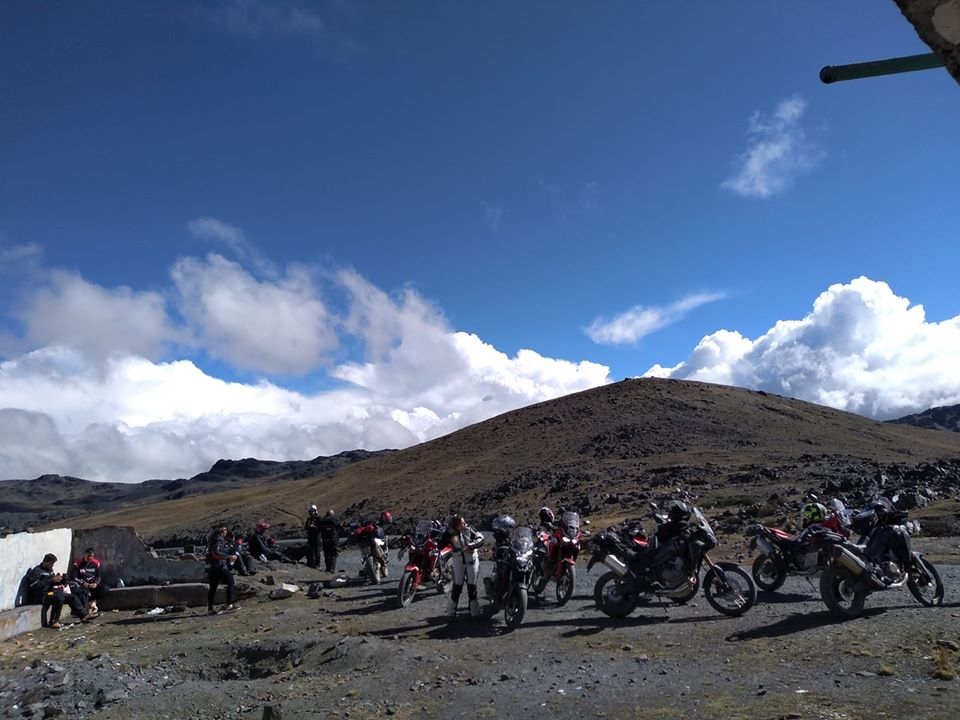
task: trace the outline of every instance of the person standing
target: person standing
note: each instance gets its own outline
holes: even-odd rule
[[[337,564],[340,527],[340,521],[333,509],[329,509],[326,513],[324,517],[319,520],[318,524],[324,559],[325,568],[326,572],[335,573]]]
[[[456,616],[457,607],[465,580],[468,592],[469,610],[472,617],[480,617],[480,607],[477,595],[477,582],[479,574],[479,561],[478,550],[484,543],[484,535],[468,525],[464,517],[458,514],[452,517],[440,546],[442,547],[451,546],[453,551],[451,560],[453,564],[453,586],[447,602],[447,616],[452,619]]]
[[[308,515],[304,526],[307,536],[307,563],[310,568],[318,568],[319,564],[320,528],[321,519],[318,513],[318,509],[316,504],[311,504],[308,509]]]
[[[207,550],[208,578],[209,585],[208,598],[208,614],[215,615],[227,611],[240,609],[239,605],[233,603],[234,578],[230,570],[231,565],[237,560],[237,556],[232,554],[233,550],[231,543],[227,539],[228,531],[226,527],[220,527],[211,534]],[[220,610],[215,610],[214,605],[217,590],[221,582],[226,588],[226,605]]]

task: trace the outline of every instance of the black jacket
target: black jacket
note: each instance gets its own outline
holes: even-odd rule
[[[30,603],[34,604],[42,602],[45,595],[53,588],[55,571],[47,570],[40,565],[28,570],[27,577],[28,590]]]
[[[208,544],[207,553],[207,559],[211,568],[220,568],[224,570],[229,570],[229,557],[233,552],[233,546],[228,540],[218,534],[213,537]]]
[[[322,540],[329,541],[337,541],[339,537],[340,522],[338,516],[325,516],[319,519],[319,531]]]

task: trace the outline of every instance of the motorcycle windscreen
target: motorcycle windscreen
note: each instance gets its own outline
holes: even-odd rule
[[[694,506],[692,512],[697,524],[700,528],[702,530],[709,535],[714,544],[716,544],[716,535],[710,523],[700,510],[699,508]]]
[[[520,527],[515,530],[511,539],[511,545],[520,554],[533,550],[533,534],[531,528],[527,527]]]
[[[561,525],[565,533],[569,537],[575,537],[578,535],[580,528],[580,518],[577,513],[568,511],[563,513],[561,517]]]
[[[430,520],[420,520],[417,524],[415,531],[415,541],[418,545],[424,542],[434,529],[434,521]]]

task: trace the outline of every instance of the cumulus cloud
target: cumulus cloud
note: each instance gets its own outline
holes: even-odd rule
[[[51,344],[63,344],[80,350],[93,357],[104,358],[113,353],[132,353],[151,358],[161,357],[168,343],[184,339],[183,333],[172,325],[168,317],[165,298],[157,292],[138,292],[123,286],[111,289],[89,282],[76,273],[54,269],[46,274],[44,283],[32,291],[18,315],[26,330],[22,343],[25,347],[39,347]]]
[[[274,282],[259,282],[240,265],[216,254],[209,254],[205,260],[186,258],[179,260],[170,273],[182,300],[180,304],[181,313],[196,330],[202,344],[210,353],[231,363],[234,367],[276,374],[303,374],[318,366],[325,353],[338,346],[333,322],[308,272],[295,266],[287,269],[285,276]]]
[[[390,295],[350,269],[329,276],[330,288],[347,298],[344,318],[332,320],[319,298],[319,289],[304,270],[291,269],[272,284],[258,281],[238,265],[215,254],[203,259],[183,258],[171,272],[187,327],[206,351],[243,367],[272,368],[281,373],[309,368],[337,341],[337,331],[363,350],[364,358],[334,366],[327,374],[343,386],[314,394],[293,391],[264,379],[254,384],[228,382],[207,373],[192,360],[165,361],[116,348],[144,344],[117,337],[115,348],[105,342],[95,354],[65,327],[35,337],[51,341],[0,364],[0,449],[0,477],[31,477],[52,471],[100,480],[127,481],[194,475],[222,457],[308,458],[354,448],[404,447],[431,439],[508,410],[609,382],[609,370],[600,364],[550,359],[528,349],[509,357],[473,334],[452,330],[440,309],[410,287]],[[63,277],[77,285],[79,293],[111,298],[116,295],[66,272]],[[126,290],[118,295],[130,305],[151,307],[136,293]],[[169,316],[158,313],[160,327],[169,327]],[[112,314],[104,322],[120,328]]]
[[[833,284],[815,300],[812,310],[800,320],[782,320],[754,341],[734,331],[721,330],[703,338],[687,359],[672,367],[654,366],[645,373],[649,376],[682,378],[742,386],[779,393],[880,419],[890,419],[936,406],[960,403],[960,317],[934,322],[927,321],[923,307],[895,294],[887,284],[862,277],[845,284]]]
[[[681,320],[691,311],[702,305],[726,298],[725,293],[702,293],[688,296],[673,304],[663,307],[652,307],[636,306],[609,320],[596,318],[585,331],[594,342],[600,344],[619,344],[632,343],[656,331]]]
[[[749,120],[747,149],[735,160],[733,173],[721,183],[721,187],[743,197],[752,198],[766,198],[782,193],[790,187],[798,175],[810,169],[822,158],[823,154],[807,137],[800,123],[806,109],[806,102],[797,95],[781,101],[771,115],[757,112]]]

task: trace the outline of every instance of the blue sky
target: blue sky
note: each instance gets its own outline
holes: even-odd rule
[[[945,70],[823,86],[816,75],[823,65],[927,52],[893,2],[728,3],[552,2],[235,2],[7,3],[0,10],[0,295],[0,420],[11,438],[0,451],[0,477],[54,471],[106,479],[193,474],[222,455],[305,456],[354,447],[410,444],[516,406],[647,371],[771,389],[880,418],[960,399],[960,378],[945,369],[956,350],[958,202],[951,172],[960,158],[954,135],[960,92]],[[77,394],[63,408],[64,382]],[[57,450],[35,449],[34,436]]]

